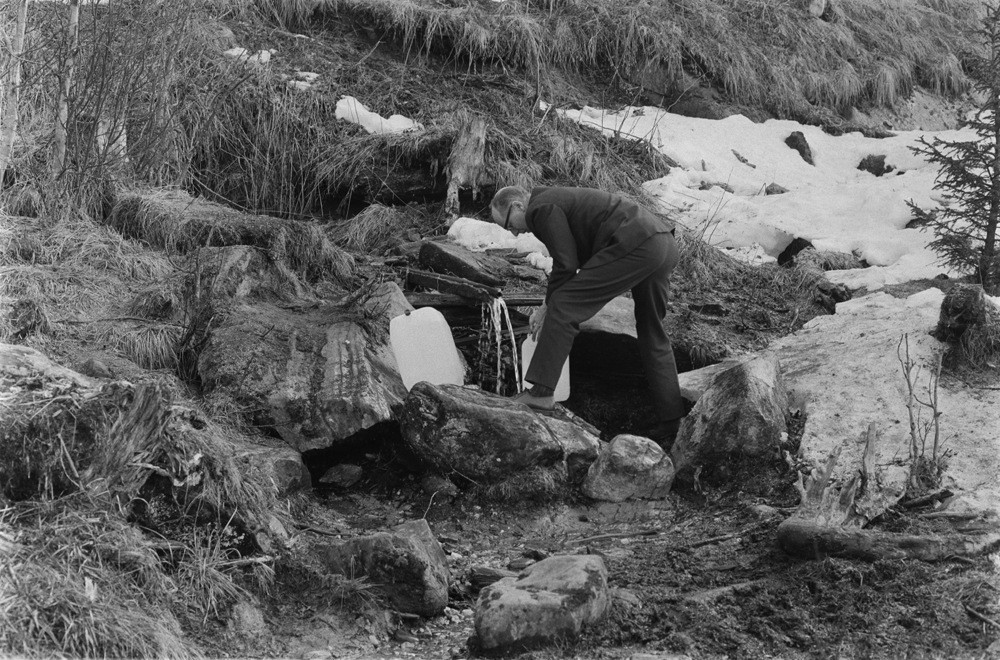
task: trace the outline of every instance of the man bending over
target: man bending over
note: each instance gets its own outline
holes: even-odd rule
[[[679,261],[673,226],[632,201],[595,189],[564,187],[535,187],[531,192],[513,185],[497,191],[491,203],[492,221],[515,233],[529,231],[545,244],[553,261],[543,306],[531,316],[531,330],[538,344],[524,379],[534,386],[513,398],[539,412],[551,412],[554,407],[554,390],[581,323],[598,313],[610,300],[630,290],[635,304],[635,317],[640,355],[648,378],[659,423],[648,436],[661,443],[673,442],[685,411],[671,344],[663,326],[669,289],[669,275]]]

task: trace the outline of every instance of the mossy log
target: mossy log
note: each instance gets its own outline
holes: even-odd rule
[[[777,542],[780,548],[789,554],[806,559],[818,559],[829,556],[874,561],[880,559],[917,559],[930,562],[956,557],[976,556],[1000,547],[1000,531],[977,534],[927,535],[897,534],[860,528],[885,509],[889,501],[875,489],[873,466],[875,431],[873,423],[868,430],[862,468],[841,487],[831,484],[830,479],[839,458],[839,449],[832,453],[823,469],[813,471],[804,484],[800,475],[797,487],[801,496],[801,502],[796,512],[777,527]]]

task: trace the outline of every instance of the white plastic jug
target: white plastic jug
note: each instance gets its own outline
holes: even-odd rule
[[[563,365],[559,380],[554,393],[554,401],[559,402],[567,400],[570,396],[570,385],[569,360],[568,357],[566,361]],[[523,376],[526,373],[537,344],[529,335],[524,341],[521,348],[522,360],[522,389],[530,387],[530,384],[523,382]]]
[[[390,322],[390,342],[404,386],[409,391],[416,382],[425,381],[435,384],[464,384],[464,369],[449,326],[443,315],[433,307],[425,307],[393,318]]]

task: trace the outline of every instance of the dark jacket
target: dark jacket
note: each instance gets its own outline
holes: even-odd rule
[[[627,254],[654,234],[674,232],[674,226],[634,202],[616,195],[595,189],[564,187],[537,187],[532,190],[525,216],[528,229],[545,244],[554,262],[547,286],[546,302],[554,291],[575,275],[578,269],[592,268],[609,263]]]

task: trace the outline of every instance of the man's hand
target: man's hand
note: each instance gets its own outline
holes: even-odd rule
[[[529,319],[529,325],[530,335],[533,341],[537,341],[537,336],[543,324],[547,309],[547,305],[544,303],[532,313]]]

